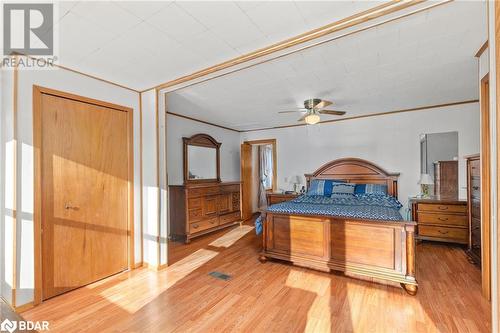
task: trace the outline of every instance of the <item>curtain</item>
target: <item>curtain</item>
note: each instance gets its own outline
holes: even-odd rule
[[[267,204],[266,194],[266,190],[271,189],[273,181],[273,149],[272,145],[263,145],[259,147],[258,155],[259,153],[259,175],[260,179],[259,194],[259,207],[265,207]]]

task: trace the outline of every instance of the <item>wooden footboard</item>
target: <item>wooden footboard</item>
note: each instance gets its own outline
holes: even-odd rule
[[[263,250],[261,254],[261,261],[271,258],[289,261],[296,265],[326,271],[334,270],[397,282],[411,295],[415,295],[417,291],[417,282],[415,278],[415,241],[414,236],[415,222],[405,221],[400,222],[348,219],[332,217],[300,215],[293,215],[267,212],[263,228]]]

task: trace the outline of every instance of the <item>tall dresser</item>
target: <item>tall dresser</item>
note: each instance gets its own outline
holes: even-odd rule
[[[468,157],[467,158],[467,176],[469,223],[470,236],[469,239],[469,254],[474,262],[479,265],[481,264],[481,190],[480,167],[480,155],[473,155]]]
[[[438,161],[434,163],[434,195],[442,197],[458,197],[458,161]]]
[[[178,185],[169,186],[170,204],[171,237],[175,239],[181,239],[188,243],[193,238],[221,229],[228,227],[241,221],[240,202],[240,182],[232,182],[216,183],[205,183]]]

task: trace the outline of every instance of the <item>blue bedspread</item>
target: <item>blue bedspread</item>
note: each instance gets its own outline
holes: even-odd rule
[[[351,195],[333,198],[321,196],[311,196],[303,195],[293,200],[272,205],[268,207],[268,211],[280,213],[299,214],[314,214],[352,218],[358,218],[388,221],[400,221],[404,220],[399,210],[402,206],[397,199],[387,196],[366,194],[362,195]]]

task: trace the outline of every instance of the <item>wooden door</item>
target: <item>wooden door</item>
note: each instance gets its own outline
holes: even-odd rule
[[[231,193],[226,193],[228,194],[223,194],[219,195],[218,200],[218,202],[219,214],[223,214],[231,212],[232,204],[232,197]]]
[[[242,196],[241,200],[242,206],[242,220],[249,220],[252,216],[252,145],[244,142],[241,146],[241,176],[242,184],[241,188]]]
[[[48,94],[41,94],[41,131],[40,158],[42,250],[42,298],[46,299],[87,284],[124,270],[128,267],[127,243],[128,239],[129,193],[129,147],[128,116],[127,112]]]
[[[203,217],[213,217],[217,215],[218,211],[218,199],[217,201],[218,196],[217,195],[213,195],[211,196],[207,196],[203,198],[202,205]]]

